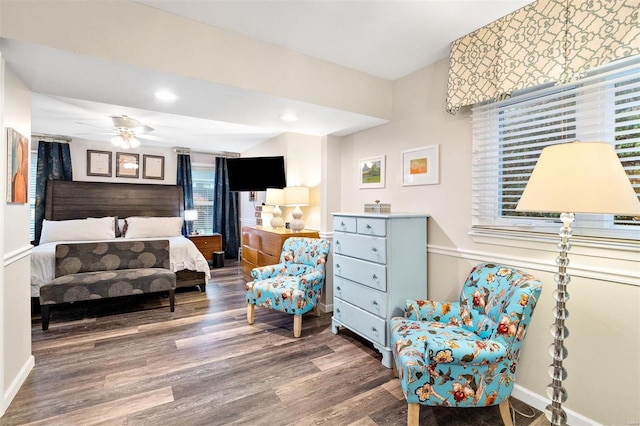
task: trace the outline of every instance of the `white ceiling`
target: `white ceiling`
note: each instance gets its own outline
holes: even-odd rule
[[[143,144],[166,146],[188,146],[195,150],[241,152],[286,131],[315,135],[335,134],[341,135],[382,124],[382,120],[347,112],[134,67],[0,38],[0,49],[6,62],[33,91],[32,131],[107,141],[110,135],[91,135],[110,128],[112,115],[128,115],[156,129],[151,133],[155,140],[143,140]],[[531,2],[527,0],[419,1],[381,0],[344,1],[338,0],[253,0],[215,1],[193,0],[136,0],[145,5],[390,80],[398,79],[447,56],[450,42]],[[159,103],[148,96],[160,84],[179,88],[179,101],[172,104]],[[278,118],[283,111],[291,111],[304,118],[294,123],[285,123]],[[46,63],[60,64],[55,73],[47,73]],[[218,100],[217,108],[212,106],[212,100]]]

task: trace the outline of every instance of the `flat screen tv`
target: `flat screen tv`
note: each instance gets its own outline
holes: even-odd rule
[[[227,172],[230,191],[264,191],[268,188],[284,188],[286,184],[284,156],[273,156],[269,157],[249,157],[227,158]]]

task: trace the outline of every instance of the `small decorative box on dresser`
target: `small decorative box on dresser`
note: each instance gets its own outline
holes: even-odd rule
[[[281,251],[285,240],[290,237],[300,237],[319,238],[318,231],[306,230],[295,232],[285,228],[276,228],[256,226],[251,228],[246,226],[242,228],[242,271],[244,280],[248,282],[252,280],[251,273],[252,269],[258,266],[264,266],[279,263]]]
[[[217,251],[222,251],[222,239],[221,234],[217,233],[212,234],[192,234],[187,236],[194,244],[203,255],[207,261],[211,261],[213,258],[213,253]]]
[[[427,297],[427,215],[408,213],[371,214],[333,213],[333,273],[334,299],[332,323],[332,332],[337,334],[341,325],[370,341],[382,354],[382,364],[389,369],[392,365],[392,353],[389,344],[388,320],[394,316],[403,316],[406,299],[423,299]]]

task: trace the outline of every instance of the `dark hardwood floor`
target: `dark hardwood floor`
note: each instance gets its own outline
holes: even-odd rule
[[[235,262],[226,260],[226,267],[212,270],[212,278],[203,294],[194,288],[177,290],[175,312],[169,312],[167,297],[148,295],[78,304],[52,310],[50,329],[43,333],[39,316],[33,314],[32,335],[35,367],[0,421],[1,425],[262,425],[406,425],[406,404],[397,379],[380,363],[381,357],[371,346],[346,330],[335,336],[331,332],[331,314],[304,315],[302,338],[293,338],[293,317],[257,307],[255,325],[247,325],[243,281]],[[502,425],[497,407],[467,409],[422,407],[420,424],[425,425]],[[541,413],[512,398],[512,405],[531,418],[515,413],[515,425],[545,424]]]

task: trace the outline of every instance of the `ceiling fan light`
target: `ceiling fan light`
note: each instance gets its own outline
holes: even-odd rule
[[[111,142],[114,146],[119,147],[121,147],[124,142],[124,140],[120,135],[116,135],[111,138]]]
[[[139,147],[141,143],[140,142],[138,139],[132,136],[132,137],[129,138],[129,144],[131,148],[135,148],[134,149]]]

